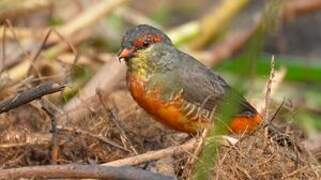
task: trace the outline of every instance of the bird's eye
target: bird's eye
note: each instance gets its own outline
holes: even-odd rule
[[[144,41],[143,44],[144,47],[148,47],[149,46],[149,42],[148,41]]]

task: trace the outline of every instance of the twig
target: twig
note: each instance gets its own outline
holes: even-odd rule
[[[51,156],[51,163],[53,164],[57,164],[58,155],[59,151],[58,141],[57,134],[57,125],[56,118],[55,116],[56,112],[52,110],[48,104],[45,102],[47,101],[42,99],[42,101],[40,101],[42,106],[42,109],[47,113],[50,118],[51,122],[51,128],[50,132],[52,133],[52,139]]]
[[[247,179],[252,180],[253,179],[250,175],[248,171],[244,168],[239,166],[239,165],[236,164],[236,169],[237,169],[244,174],[247,178]]]
[[[64,43],[60,43],[55,46],[51,48],[46,51],[44,56],[50,59],[52,59],[54,58],[63,51],[67,49],[67,48],[71,49],[74,54],[78,54],[78,52],[74,46],[73,43],[78,43],[89,37],[89,31],[83,31],[77,34],[77,36],[71,39],[72,38],[68,38],[68,36],[65,36],[58,31],[54,29],[53,30],[54,34],[58,37],[58,40],[60,40]]]
[[[0,148],[15,148],[27,146],[44,145],[48,145],[50,142],[52,138],[52,135],[48,133],[30,133],[26,134],[24,133],[20,134],[16,132],[14,132],[14,137],[10,138],[11,137],[6,137],[6,141],[11,142],[17,139],[17,137],[21,137],[22,135],[23,142],[10,143],[6,143],[0,144]]]
[[[303,171],[309,167],[307,164],[306,166],[304,166],[295,170],[287,175],[284,176],[280,179],[287,179],[292,176],[294,176],[294,175]]]
[[[263,118],[266,120],[270,119],[269,118],[268,115],[269,117],[269,111],[271,95],[273,81],[275,76],[275,60],[273,55],[271,61],[271,66],[270,75],[266,85],[265,92],[265,98],[264,96],[265,105],[264,109],[262,113]]]
[[[21,43],[20,42],[14,29],[10,20],[6,19],[5,19],[3,23],[3,35],[2,39],[3,55],[3,60],[1,66],[1,72],[8,67],[11,66],[19,61],[21,56],[24,55],[27,59],[29,58],[29,54],[28,51],[30,50],[25,50]],[[17,43],[18,47],[19,50],[20,48],[20,52],[16,52],[16,49],[14,53],[12,53],[10,53],[11,57],[12,57],[12,54],[16,55],[13,58],[7,59],[6,58],[6,48],[5,43],[6,37],[7,35],[11,35],[12,39]],[[27,49],[32,49],[36,47],[32,45],[28,45]],[[7,29],[10,33],[6,33]],[[11,76],[10,73],[8,73],[9,77]]]
[[[56,83],[49,81],[41,84],[36,87],[26,90],[12,98],[7,99],[0,102],[0,113],[6,112],[10,110],[18,107],[24,104],[28,103],[45,95],[51,94],[63,90],[65,86],[64,85],[60,85]]]
[[[274,79],[272,85],[271,83],[271,87],[270,96],[273,96],[276,92],[279,87],[283,81],[286,74],[286,70],[285,68],[281,68],[281,69],[275,72],[274,75]],[[257,104],[257,109],[259,113],[260,111],[260,114],[263,114],[265,110],[265,100],[263,97],[261,102],[260,100]],[[264,92],[266,92],[266,88],[265,87]]]
[[[71,78],[71,74],[75,71],[76,66],[78,63],[80,58],[80,54],[79,51],[75,51],[74,54],[73,62],[72,63],[69,70],[69,74],[67,80],[66,80],[67,82],[65,83],[69,83],[70,82],[72,77]]]
[[[281,68],[281,69],[275,72],[273,72],[274,74],[274,79],[273,83],[271,80],[270,88],[269,92],[270,91],[269,95],[270,97],[274,95],[276,91],[279,87],[280,85],[283,81],[286,74],[286,70],[285,68]],[[266,88],[263,89],[265,96],[265,98],[261,98],[263,99],[257,103],[257,108],[256,108],[259,113],[263,115],[264,119],[265,117],[267,112],[266,111],[266,107],[263,106],[266,106],[266,94],[267,90],[266,90],[269,83],[270,78],[267,83]],[[270,122],[266,122],[270,120],[269,119],[265,119],[265,122],[260,124],[254,131],[250,133],[250,135],[254,134],[259,130],[263,128],[265,128],[271,125],[271,121],[274,120],[275,117],[274,116],[276,116],[283,105],[282,103],[275,113]],[[243,140],[244,139],[243,137],[239,140]],[[243,136],[246,137],[248,136]],[[268,129],[270,129],[269,127]]]
[[[110,114],[111,118],[110,118],[116,126],[119,131],[121,135],[121,139],[125,141],[125,144],[129,144],[130,149],[137,155],[138,153],[130,139],[127,136],[124,129],[122,127],[119,123],[119,120],[115,112],[108,108],[107,107],[103,100],[103,96],[101,90],[97,89],[96,88],[96,92],[100,102],[104,109],[106,113],[106,114]]]
[[[48,32],[47,32],[45,37],[40,47],[33,58],[30,63],[30,65],[27,72],[27,76],[30,75],[31,71],[32,68],[34,64],[38,58],[40,54],[44,48],[49,37],[52,31],[53,30],[49,29]]]
[[[182,145],[176,146],[174,146],[167,148],[159,150],[147,152],[143,154],[139,154],[139,155],[114,161],[102,164],[100,165],[105,166],[117,166],[136,165],[145,162],[155,160],[157,160],[167,156],[174,155],[186,152],[187,151],[191,151],[195,146],[196,139],[193,139],[188,142]]]
[[[57,165],[39,166],[23,167],[21,168],[3,169],[0,170],[0,179],[7,179],[30,178],[78,178],[76,179],[83,178],[87,178],[110,179],[135,180],[149,179],[152,180],[171,180],[175,179],[174,177],[166,176],[159,174],[154,173],[136,168],[130,167],[113,167],[93,165],[82,165],[72,164],[70,165]]]
[[[205,139],[207,135],[208,129],[205,129],[201,135],[198,139],[199,139],[194,150],[193,155],[192,157],[191,155],[185,164],[185,169],[182,176],[187,179],[191,179],[192,178],[192,174],[195,162],[196,162],[197,159],[198,161],[198,157],[201,151],[204,140]]]
[[[283,107],[285,102],[285,100],[282,101],[282,102],[274,113],[273,115],[269,120],[270,122],[274,121],[279,113]]]
[[[25,56],[28,57],[29,54],[26,52],[18,39],[18,38],[15,31],[12,29],[14,29],[12,24],[10,20],[9,19],[5,19],[5,21],[4,21],[6,26],[7,26],[10,32],[12,33],[13,37],[16,41],[18,45],[18,46]]]
[[[127,152],[131,152],[129,150],[125,148],[113,141],[105,137],[102,137],[102,136],[91,133],[90,132],[79,129],[67,127],[63,127],[58,125],[57,128],[58,130],[63,131],[67,131],[88,136],[92,137],[93,138],[97,139],[103,142],[119,149]]]

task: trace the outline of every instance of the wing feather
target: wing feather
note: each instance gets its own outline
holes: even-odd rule
[[[216,108],[216,105],[219,105],[224,98],[228,101],[226,94],[233,93],[233,98],[237,101],[236,103],[240,105],[240,114],[249,113],[257,113],[254,107],[248,103],[246,99],[241,95],[230,87],[224,79],[216,73],[202,64],[191,56],[179,51],[181,61],[181,65],[179,69],[179,75],[180,83],[183,88],[183,93],[184,99],[191,103],[203,108],[211,112]]]

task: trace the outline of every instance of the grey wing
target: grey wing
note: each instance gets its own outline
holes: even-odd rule
[[[207,67],[196,60],[192,57],[182,52],[180,54],[182,61],[181,66],[179,69],[180,82],[183,89],[183,93],[184,99],[200,108],[204,109],[210,112],[212,112],[216,107],[221,102],[223,98],[229,98],[224,96],[228,93],[226,92],[232,93],[236,96],[236,100],[240,107],[240,111],[243,113],[247,111],[254,113],[256,111],[246,100],[243,96],[239,94],[235,91],[228,85],[224,79]]]
[[[213,72],[205,66],[186,54],[182,54],[181,58],[185,60],[183,61],[180,70],[180,76],[181,84],[183,88],[183,95],[186,100],[198,106],[201,106],[206,109],[210,111],[214,108],[217,103],[222,99],[226,92],[230,88],[226,82],[219,76]]]

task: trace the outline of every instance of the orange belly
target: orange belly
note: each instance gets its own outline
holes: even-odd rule
[[[211,121],[210,119],[199,119],[195,120],[188,119],[185,115],[181,110],[183,99],[180,97],[175,99],[175,101],[167,102],[161,99],[160,93],[162,89],[144,90],[144,84],[145,82],[135,75],[131,74],[132,75],[127,75],[127,79],[130,91],[133,97],[137,103],[157,120],[166,125],[176,130],[194,134],[201,129],[209,126]],[[256,115],[252,117],[237,117],[232,120],[230,127],[233,132],[238,133],[248,132],[253,130],[261,120],[260,115]]]

